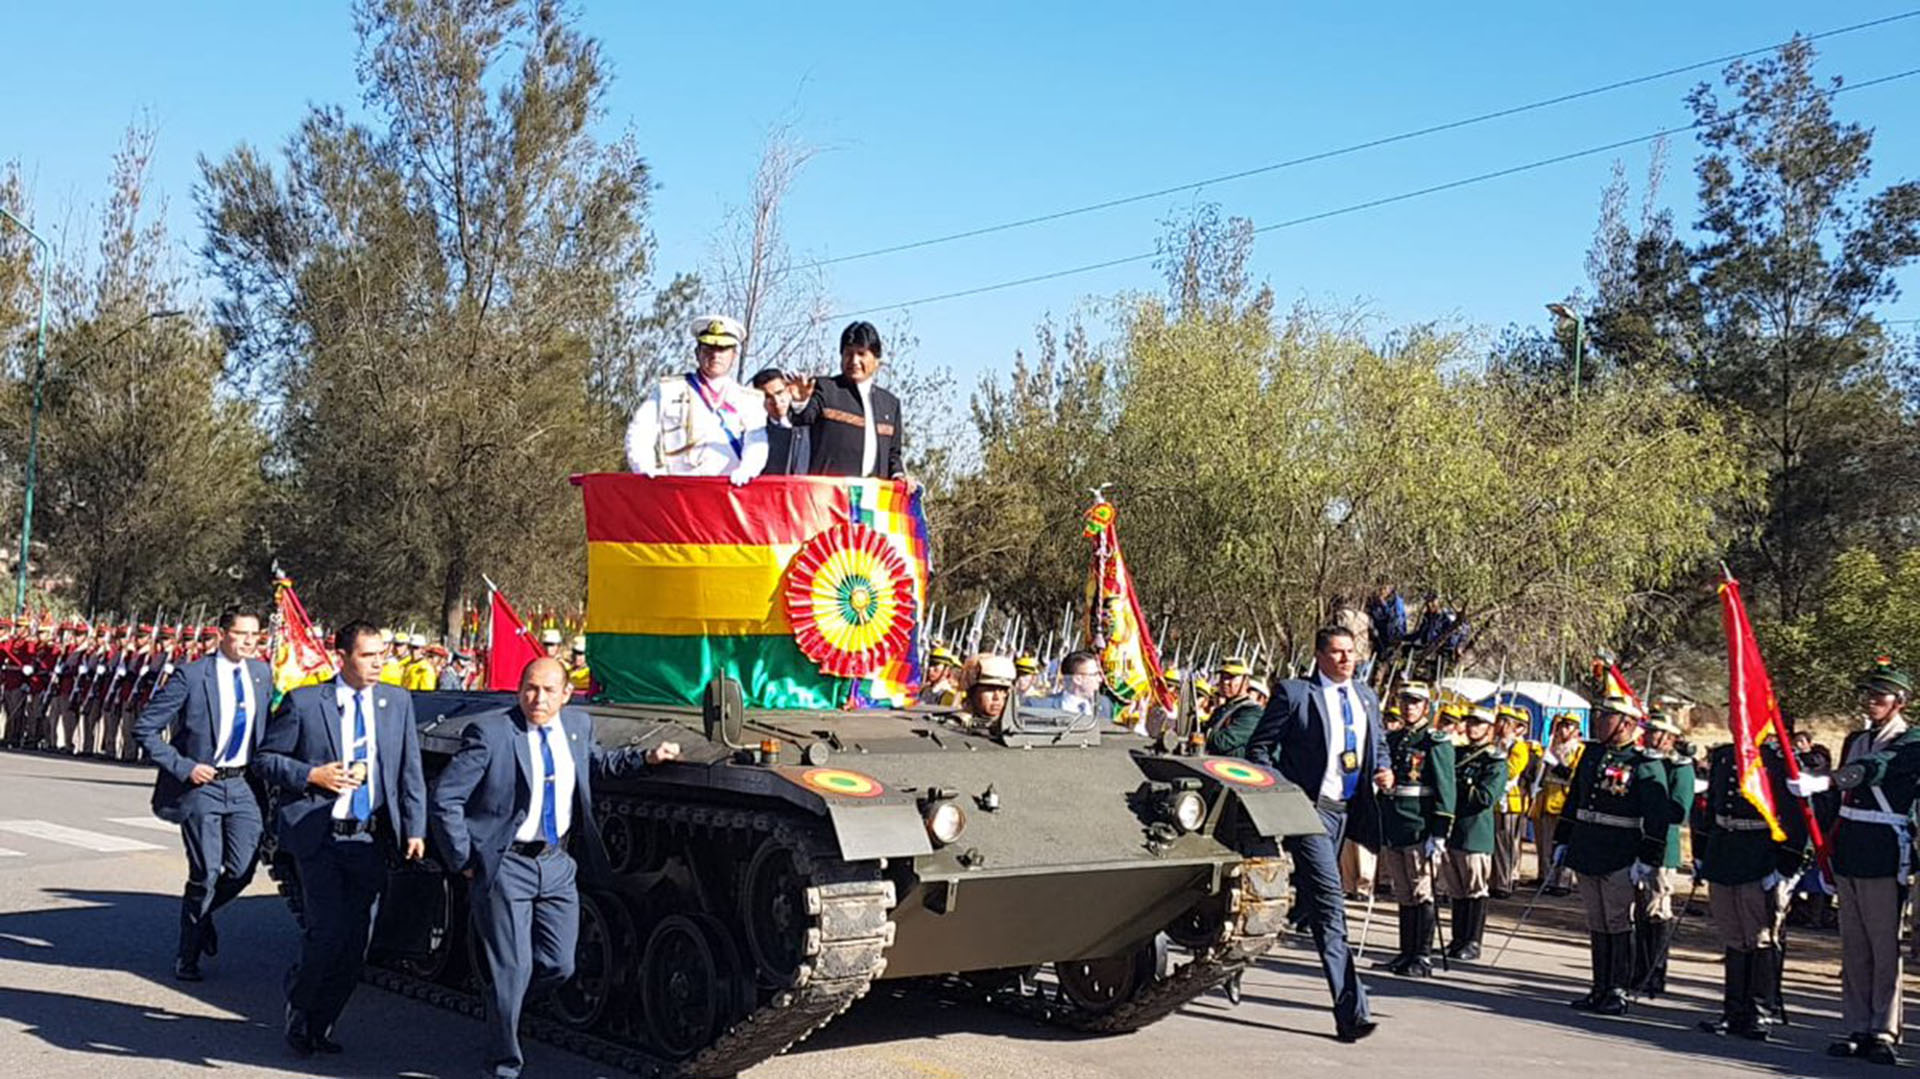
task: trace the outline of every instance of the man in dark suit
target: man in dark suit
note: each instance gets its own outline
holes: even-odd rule
[[[873,324],[858,320],[844,329],[840,345],[842,373],[824,381],[801,380],[797,386],[804,405],[791,417],[794,425],[812,430],[811,474],[821,475],[889,478],[905,478],[902,450],[901,408],[897,397],[872,383],[881,361],[882,342]]]
[[[806,475],[811,467],[811,428],[795,425],[792,419],[793,390],[787,375],[777,368],[767,368],[756,373],[750,380],[751,387],[762,392],[768,418],[766,426],[768,453],[762,475]]]
[[[436,782],[432,796],[432,822],[439,851],[470,880],[473,924],[483,944],[492,978],[488,991],[488,1071],[496,1077],[518,1077],[523,1061],[516,1031],[526,993],[558,987],[573,974],[579,917],[577,874],[604,885],[610,875],[592,809],[591,781],[597,775],[623,775],[678,756],[678,745],[667,741],[650,750],[634,747],[608,752],[595,747],[591,714],[565,706],[571,692],[565,669],[556,659],[542,658],[527,664],[520,678],[517,706],[507,712],[478,717],[464,729],[461,747]],[[581,855],[582,870],[568,852],[569,840]]]
[[[181,911],[175,976],[184,981],[200,981],[200,956],[217,954],[218,943],[212,915],[244,890],[252,877],[263,826],[258,797],[246,777],[273,693],[270,668],[252,656],[261,638],[260,619],[252,613],[230,608],[219,617],[220,644],[215,655],[190,663],[166,682],[136,718],[134,737],[159,769],[151,804],[156,817],[180,825],[189,867]]]
[[[1315,800],[1325,833],[1291,837],[1282,842],[1293,859],[1299,892],[1334,1001],[1337,1037],[1349,1043],[1368,1036],[1375,1028],[1348,943],[1338,853],[1351,824],[1355,842],[1377,850],[1380,821],[1373,790],[1390,791],[1394,781],[1388,760],[1378,700],[1366,685],[1353,679],[1357,663],[1354,638],[1347,630],[1332,625],[1316,632],[1313,676],[1281,682],[1249,742],[1248,759],[1271,766]]]
[[[337,679],[291,691],[271,719],[254,768],[281,795],[276,824],[280,845],[294,857],[299,873],[305,920],[300,959],[289,975],[285,1039],[297,1054],[341,1051],[331,1032],[358,979],[367,947],[371,911],[385,884],[389,849],[412,861],[425,855],[426,793],[411,695],[379,680],[385,652],[377,627],[354,620],[337,630],[334,642]]]

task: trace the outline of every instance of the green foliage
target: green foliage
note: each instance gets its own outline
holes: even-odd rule
[[[526,602],[571,608],[582,588],[584,557],[578,501],[567,474],[617,466],[623,420],[656,371],[644,348],[694,293],[684,281],[647,300],[652,244],[644,223],[652,180],[631,139],[603,143],[590,134],[608,78],[596,43],[577,32],[556,3],[381,0],[357,8],[362,88],[384,128],[349,122],[339,108],[315,108],[290,141],[279,169],[248,146],[204,167],[205,258],[227,291],[216,309],[242,373],[279,402],[274,467],[281,502],[270,543],[310,593],[310,605],[331,615],[423,616],[452,630],[484,571]]]
[[[1915,662],[1914,642],[1920,639],[1920,550],[1908,549],[1890,564],[1868,549],[1853,548],[1838,554],[1823,582],[1810,611],[1788,622],[1757,625],[1755,633],[1771,664],[1777,692],[1790,715],[1848,708],[1856,677],[1882,655],[1893,659],[1895,664],[1911,671]]]

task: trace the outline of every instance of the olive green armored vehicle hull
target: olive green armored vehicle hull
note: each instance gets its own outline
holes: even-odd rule
[[[584,893],[577,976],[529,1020],[530,1033],[643,1075],[730,1076],[789,1047],[842,1011],[881,979],[937,979],[1048,1022],[1096,1033],[1125,1033],[1153,1022],[1217,985],[1271,945],[1284,920],[1288,883],[1277,839],[1320,827],[1308,799],[1267,769],[1223,758],[1169,754],[1117,729],[1054,714],[1011,716],[1005,730],[981,732],[941,712],[745,713],[721,682],[703,710],[621,705],[590,705],[603,746],[679,742],[685,759],[634,778],[595,780],[596,811],[614,879]],[[396,869],[376,933],[371,978],[391,988],[476,1014],[485,965],[467,936],[465,881],[434,866]],[[504,694],[416,694],[430,782],[475,714],[511,706]],[[286,892],[292,865],[276,857],[273,870]]]

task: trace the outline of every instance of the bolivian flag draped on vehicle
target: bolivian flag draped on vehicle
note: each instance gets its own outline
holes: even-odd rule
[[[821,477],[764,476],[736,489],[723,478],[593,474],[574,478],[584,495],[588,541],[588,660],[606,698],[639,703],[695,704],[712,678],[722,673],[740,682],[748,707],[801,709],[907,704],[918,689],[918,621],[929,574],[927,531],[918,493],[895,481]]]
[[[1088,648],[1098,654],[1109,690],[1122,702],[1132,703],[1149,693],[1166,708],[1175,706],[1174,694],[1163,683],[1161,661],[1140,608],[1136,588],[1121,551],[1115,507],[1102,496],[1096,496],[1096,503],[1083,514],[1083,533],[1093,544],[1093,557],[1085,594]]]

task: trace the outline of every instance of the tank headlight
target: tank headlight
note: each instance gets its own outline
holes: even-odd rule
[[[1200,828],[1204,821],[1207,807],[1204,799],[1198,792],[1190,790],[1181,790],[1173,793],[1168,804],[1169,816],[1182,832],[1193,832]]]
[[[952,843],[962,834],[966,825],[966,814],[954,800],[941,800],[933,803],[924,810],[924,818],[928,834],[936,844],[943,845]]]

